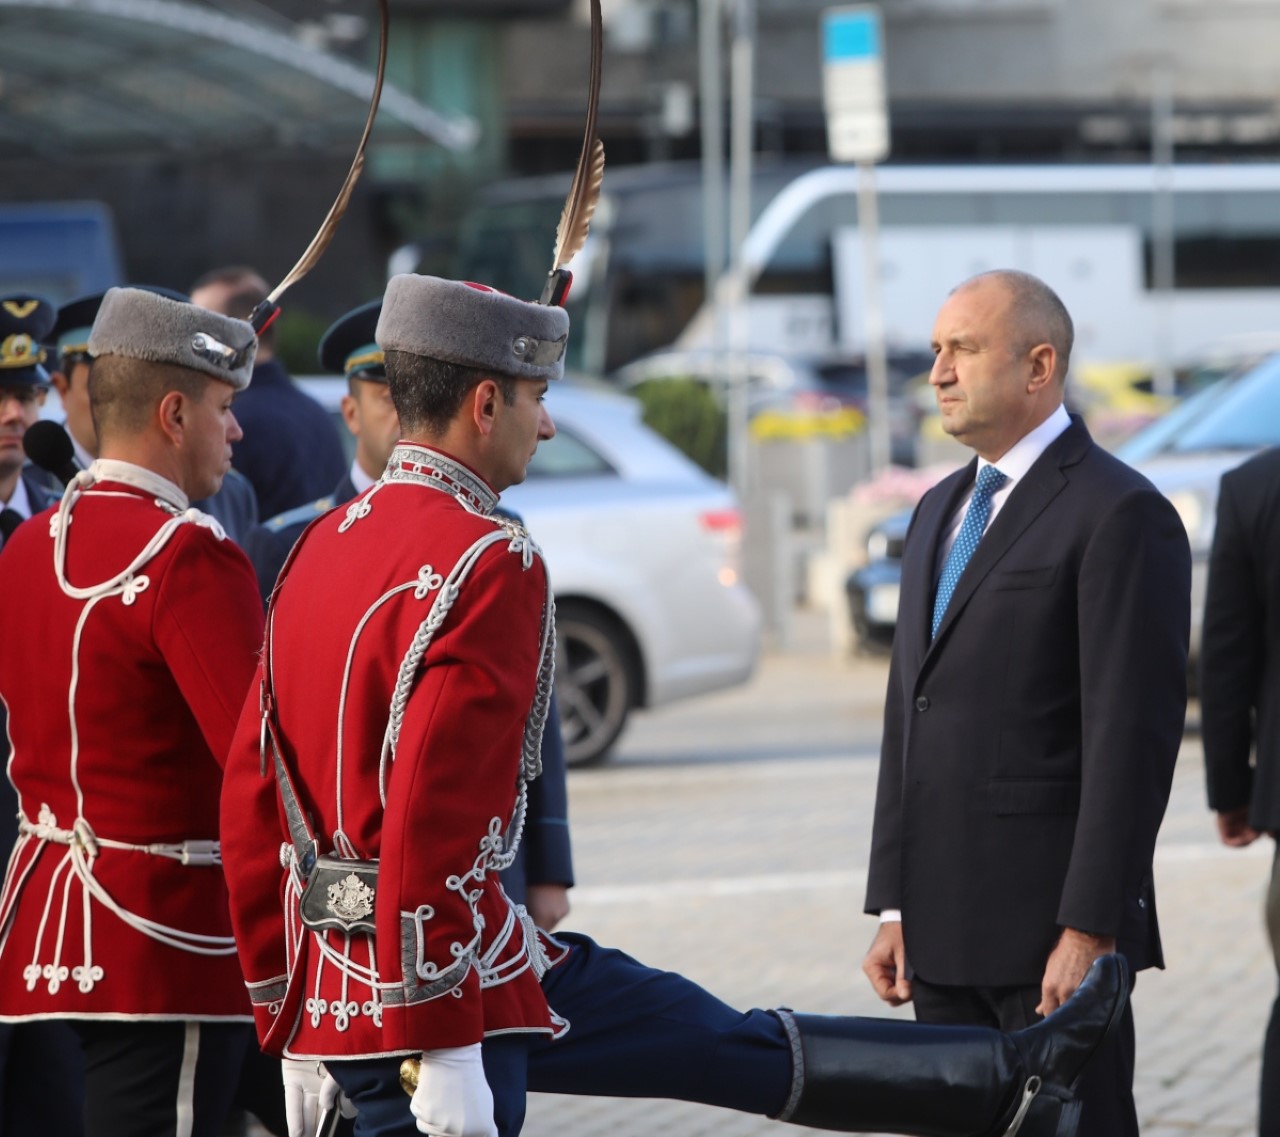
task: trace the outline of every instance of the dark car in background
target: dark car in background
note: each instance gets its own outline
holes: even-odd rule
[[[859,647],[874,649],[891,647],[897,620],[900,590],[902,552],[913,511],[908,509],[890,515],[871,528],[866,537],[866,563],[847,577],[845,587],[850,614]]]

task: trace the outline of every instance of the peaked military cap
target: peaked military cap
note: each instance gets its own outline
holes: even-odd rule
[[[106,292],[99,292],[94,294],[78,298],[63,305],[57,310],[57,319],[46,341],[56,357],[89,355],[88,341],[92,327]],[[134,287],[181,302],[188,302],[188,297],[183,293],[160,286],[148,285],[135,285]]]
[[[89,351],[93,356],[116,355],[137,360],[178,365],[207,374],[243,391],[250,383],[257,342],[252,324],[139,288],[111,288],[104,296],[90,334]]]
[[[321,367],[326,371],[373,381],[386,382],[383,350],[376,341],[376,330],[382,307],[382,299],[377,299],[352,310],[341,317],[326,330],[318,346],[318,359]]]
[[[43,365],[47,357],[43,344],[56,319],[56,310],[51,302],[41,297],[25,294],[17,294],[0,298],[0,384],[9,386],[32,385],[48,388],[49,376]]]
[[[562,378],[570,319],[563,308],[522,301],[483,285],[445,280],[436,277],[402,274],[389,280],[377,328],[377,342],[386,351],[397,350],[521,379],[548,380]]]

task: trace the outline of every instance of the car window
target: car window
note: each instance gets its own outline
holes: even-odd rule
[[[556,437],[540,443],[528,468],[528,477],[533,478],[552,478],[615,474],[615,470],[607,460],[569,429],[558,427]]]
[[[1280,443],[1280,358],[1274,358],[1234,383],[1228,396],[1214,402],[1173,439],[1170,448],[1174,453],[1210,450],[1250,450]]]
[[[1186,453],[1214,450],[1252,450],[1280,443],[1280,356],[1272,356],[1247,373],[1226,378],[1184,400],[1164,417],[1136,435],[1117,450],[1118,456],[1131,464],[1163,453]]]
[[[1127,463],[1136,464],[1168,449],[1174,441],[1212,405],[1229,394],[1234,381],[1227,379],[1218,382],[1181,401],[1160,418],[1125,441],[1116,451],[1117,456]]]
[[[1167,416],[1136,436],[1118,451],[1119,456],[1131,463],[1162,453],[1185,453],[1213,450],[1251,450],[1280,443],[1280,355],[1265,361],[1246,374],[1227,378],[1185,400]]]

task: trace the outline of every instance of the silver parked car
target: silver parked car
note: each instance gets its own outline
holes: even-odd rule
[[[1213,537],[1220,476],[1268,446],[1280,445],[1280,352],[1228,375],[1178,404],[1175,408],[1121,445],[1115,453],[1150,479],[1172,502],[1186,527],[1192,551],[1192,608],[1191,653],[1193,665],[1198,659],[1209,555]]]
[[[761,628],[760,610],[740,577],[741,514],[731,492],[642,423],[639,403],[615,393],[566,380],[551,385],[546,404],[558,430],[555,439],[540,444],[525,482],[502,493],[502,504],[519,513],[545,554],[557,603],[557,691],[568,764],[575,767],[604,760],[634,710],[744,683],[751,676],[758,658]],[[302,379],[300,385],[336,414],[345,379]]]

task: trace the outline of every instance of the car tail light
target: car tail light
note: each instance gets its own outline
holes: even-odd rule
[[[741,511],[735,508],[703,511],[698,516],[700,527],[713,541],[722,560],[716,576],[722,585],[730,587],[738,583],[741,578],[741,554],[743,521]]]

